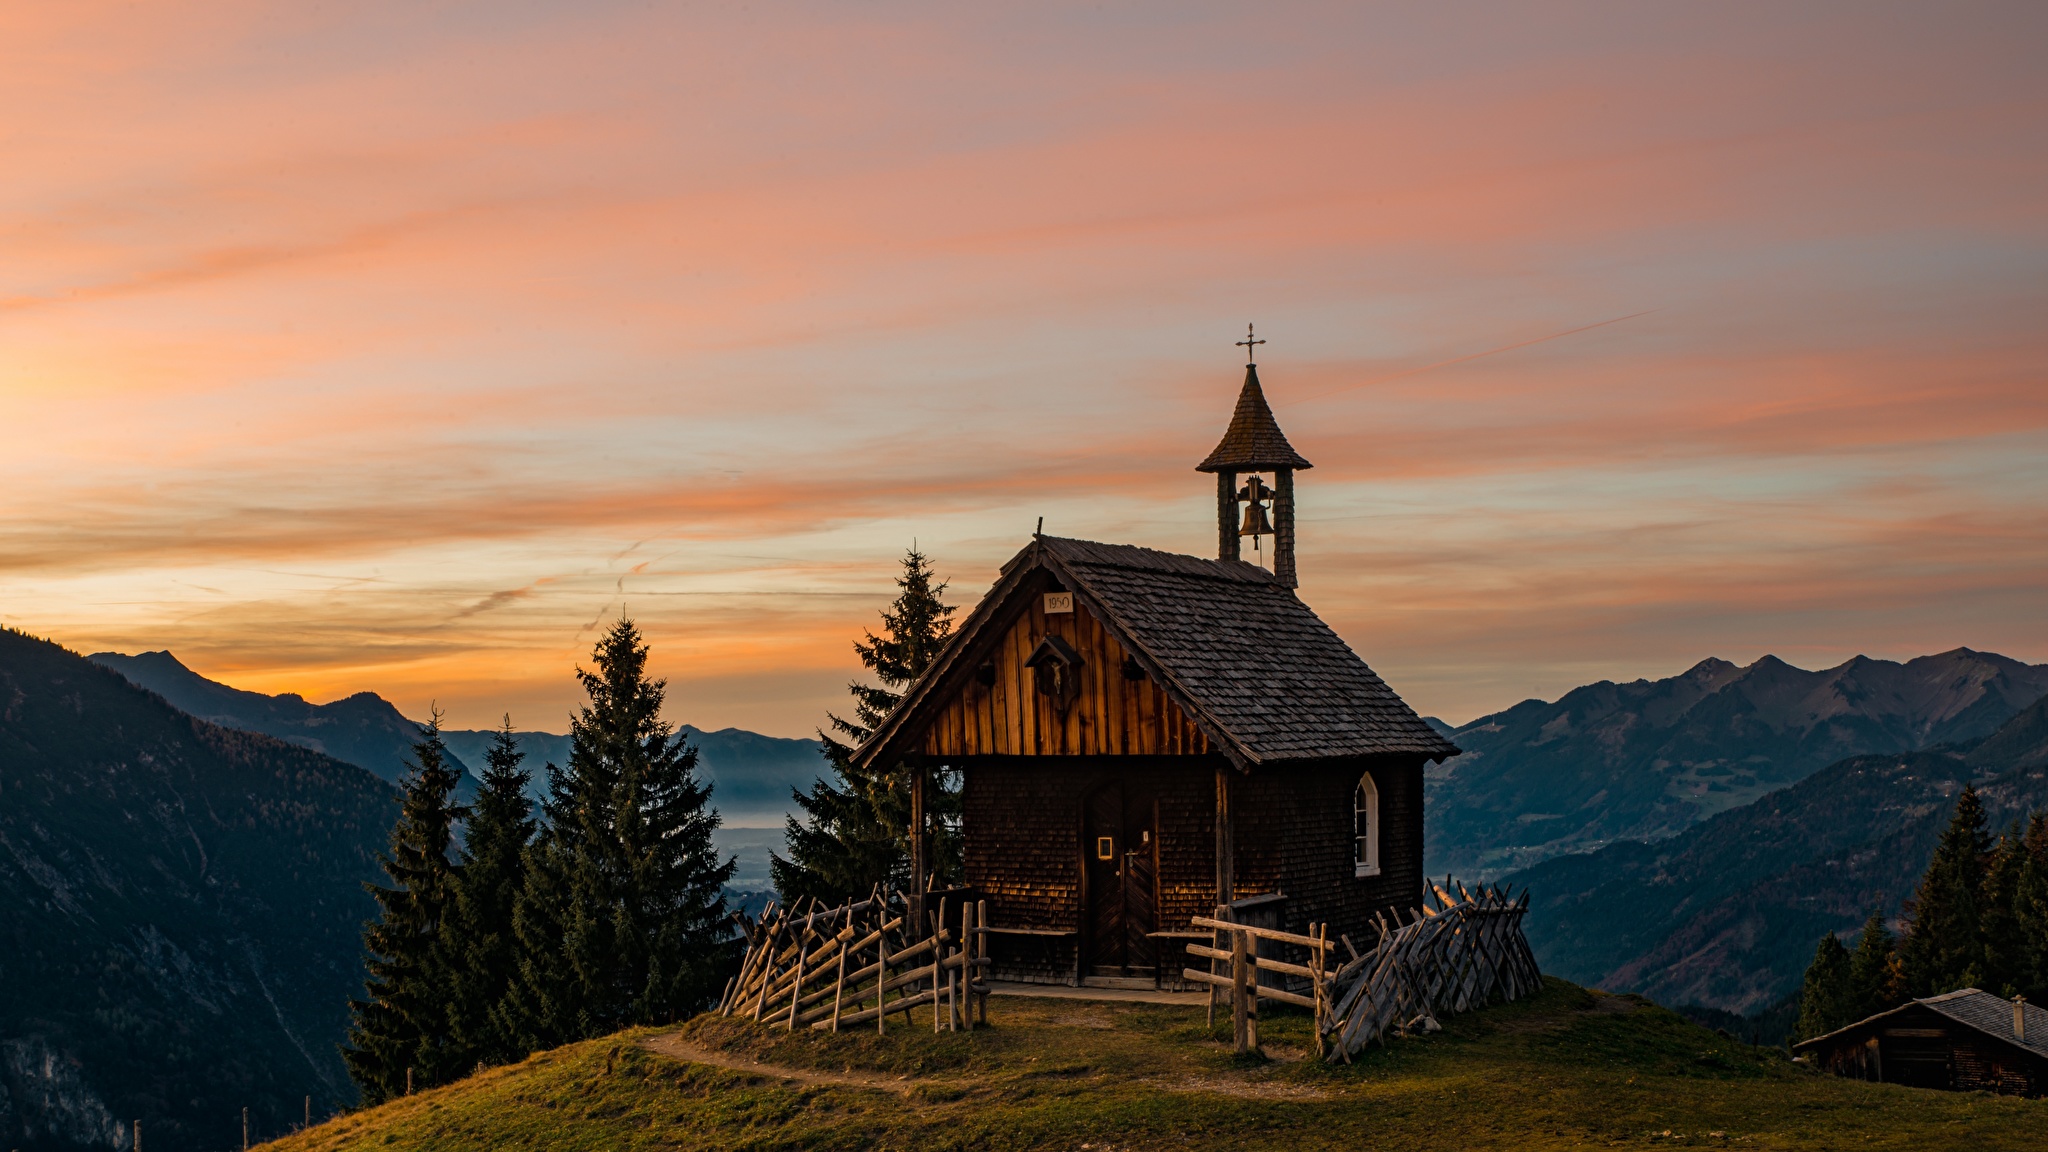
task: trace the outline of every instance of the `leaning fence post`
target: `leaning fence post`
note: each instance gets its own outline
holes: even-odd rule
[[[835,1034],[839,1031],[839,1022],[845,982],[847,955],[850,949],[842,947],[838,959],[838,968],[834,991],[831,1031]]]
[[[877,993],[876,1024],[878,1035],[886,1035],[886,990],[889,972],[888,964],[889,946],[887,938],[886,920],[878,935],[877,946],[877,970],[876,989]],[[883,911],[884,919],[887,914],[887,908],[885,904]]]
[[[794,1031],[804,979],[804,965],[805,959],[804,948],[809,932],[797,938],[796,963],[791,991],[791,1003],[787,1030]]]

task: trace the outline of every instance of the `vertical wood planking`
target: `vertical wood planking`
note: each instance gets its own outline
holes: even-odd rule
[[[984,687],[974,676],[979,663],[962,669],[960,685],[936,713],[918,745],[925,754],[937,757],[992,755],[1068,756],[1199,755],[1212,750],[1205,735],[1154,680],[1125,681],[1121,668],[1129,655],[1106,626],[1078,603],[1073,614],[1045,615],[1042,600],[1035,596],[988,655],[995,671],[994,682]],[[1063,716],[1036,689],[1034,677],[1024,664],[1046,635],[1059,635],[1083,656],[1081,693]]]

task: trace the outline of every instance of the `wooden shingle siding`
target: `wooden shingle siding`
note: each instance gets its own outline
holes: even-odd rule
[[[989,901],[990,924],[1078,932],[1084,929],[1082,805],[1089,793],[1119,779],[1129,791],[1155,796],[1158,807],[1158,928],[1178,931],[1215,908],[1215,769],[1228,763],[1219,755],[1196,757],[979,757],[962,762],[966,881]],[[1236,830],[1235,896],[1286,893],[1285,922],[1294,931],[1318,921],[1368,947],[1374,913],[1412,910],[1422,900],[1422,762],[1416,757],[1389,757],[1294,765],[1245,776],[1232,769]],[[1357,779],[1370,766],[1381,794],[1381,876],[1356,878],[1352,855],[1352,797]]]
[[[993,647],[988,660],[995,673],[994,683],[984,687],[968,668],[925,732],[920,752],[938,760],[978,756],[1203,755],[1211,750],[1205,735],[1152,679],[1128,680],[1121,673],[1128,653],[1086,609],[1077,604],[1073,613],[1045,614],[1040,593],[1026,597],[1024,608]],[[1033,671],[1024,665],[1047,635],[1057,635],[1081,653],[1080,696],[1063,713],[1037,691]]]
[[[1162,922],[1184,924],[1188,917],[1207,914],[1214,907],[1213,771],[1210,758],[1188,765],[1073,758],[1008,758],[971,761],[965,766],[963,788],[966,880],[990,901],[990,924],[1078,931],[1081,925],[1081,804],[1090,791],[1119,779],[1131,790],[1156,796],[1159,809],[1159,896]]]
[[[1422,901],[1422,760],[1414,757],[1349,758],[1281,767],[1237,778],[1235,798],[1236,840],[1235,894],[1238,898],[1277,891],[1288,895],[1284,918],[1290,930],[1304,931],[1309,923],[1328,923],[1363,948],[1373,935],[1368,929],[1374,913],[1412,910]],[[1361,775],[1369,769],[1380,792],[1380,875],[1356,877],[1353,850],[1354,791]]]

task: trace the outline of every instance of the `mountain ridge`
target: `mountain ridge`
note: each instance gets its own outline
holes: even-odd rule
[[[314,704],[297,693],[267,694],[232,687],[191,670],[166,649],[129,655],[98,651],[85,659],[116,671],[135,684],[157,694],[182,711],[216,725],[269,735],[358,766],[395,785],[402,777],[419,736],[419,726],[374,692],[363,691],[323,704]],[[460,765],[469,775],[467,762]]]
[[[1508,875],[1505,882],[1531,891],[1530,941],[1546,971],[1614,990],[1638,992],[1665,1003],[1753,1014],[1795,992],[1817,938],[1854,931],[1874,909],[1894,917],[1919,879],[1963,786],[1977,786],[1994,829],[2048,807],[2048,756],[2029,755],[2048,726],[2048,696],[2042,697],[1972,749],[1954,744],[1921,751],[1848,757],[1749,805],[1722,812],[1666,840],[1620,842],[1589,853],[1554,858]]]
[[[196,673],[166,650],[129,654],[97,652],[86,659],[117,672],[189,714],[226,727],[266,734],[356,764],[394,784],[402,777],[421,727],[374,691],[361,691],[325,704],[314,704],[294,692],[272,695],[235,688]],[[684,723],[677,728],[699,749],[702,764],[714,785],[714,802],[729,826],[779,826],[792,809],[791,789],[804,789],[830,769],[816,740],[774,737],[733,727],[709,731]],[[545,764],[567,762],[568,735],[515,728],[514,736],[533,775],[532,793],[537,799],[546,791]],[[467,801],[475,792],[475,775],[496,732],[488,729],[443,729],[443,739],[464,775],[457,800]]]
[[[1905,752],[1932,744],[1983,738],[2048,691],[2048,665],[2031,665],[1993,653],[1958,648],[1900,663],[1859,656],[1828,669],[1809,672],[1767,655],[1744,667],[1712,657],[1671,678],[1587,684],[1552,701],[1530,700],[1451,729],[1450,736],[1466,753],[1427,770],[1430,871],[1483,878],[1621,840],[1651,840],[1676,834],[1715,814],[1752,802],[1847,756]]]

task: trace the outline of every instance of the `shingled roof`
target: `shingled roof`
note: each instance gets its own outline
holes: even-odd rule
[[[1242,768],[1294,760],[1381,754],[1411,754],[1439,760],[1459,750],[1418,717],[1333,631],[1270,572],[1247,562],[1203,559],[1138,547],[1041,536],[1005,565],[996,585],[962,624],[959,634],[857,755],[864,764],[888,751],[900,755],[921,730],[957,669],[979,657],[980,641],[1007,625],[1006,607],[1034,572],[1047,570],[1077,597],[1224,753]]]
[[[1796,1051],[1819,1046],[1835,1037],[1861,1029],[1916,1006],[1923,1006],[1979,1032],[2041,1056],[2048,1057],[2048,1010],[2033,1004],[2023,1004],[2025,1039],[2016,1028],[2015,1002],[1977,988],[1968,988],[1941,995],[1913,1000],[1902,1006],[1867,1018],[1829,1033],[1794,1045]]]
[[[1264,396],[1254,365],[1248,364],[1246,376],[1232,419],[1221,441],[1196,470],[1204,472],[1255,472],[1279,469],[1307,469],[1313,466],[1294,450],[1281,431]]]

